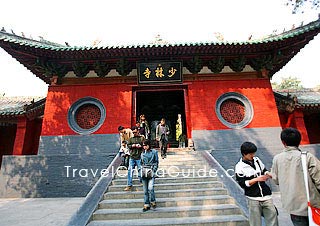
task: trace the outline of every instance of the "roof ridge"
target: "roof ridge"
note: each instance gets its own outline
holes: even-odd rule
[[[113,49],[117,48],[121,49],[128,48],[140,48],[144,47],[148,48],[157,47],[187,46],[215,45],[239,45],[250,44],[265,43],[271,41],[292,37],[308,31],[313,30],[320,27],[320,18],[300,27],[275,35],[271,35],[266,38],[255,40],[237,41],[233,40],[226,41],[222,41],[217,42],[213,40],[211,41],[205,40],[198,42],[169,42],[165,44],[160,43],[130,44],[109,45],[103,46],[72,46],[64,45],[42,39],[40,41],[23,37],[3,31],[0,31],[0,39],[9,42],[17,42],[23,45],[35,47],[36,46],[42,48],[48,48],[52,50],[80,50],[103,49]]]
[[[4,30],[1,30],[0,33],[0,41],[1,39],[3,40],[7,39],[9,41],[17,41],[24,44],[29,42],[29,44],[34,46],[37,45],[44,45],[55,47],[66,47],[66,46],[55,42],[49,41],[45,39],[41,36],[39,36],[40,38],[40,40],[38,40],[31,38],[20,36],[14,33],[13,34],[9,33]]]
[[[318,18],[318,19],[307,24],[302,26],[297,27],[293,29],[283,32],[279,34],[274,35],[270,35],[270,36],[262,40],[268,41],[270,41],[272,40],[286,38],[290,36],[291,35],[295,36],[301,33],[311,30],[316,29],[314,28],[320,27],[320,18]]]

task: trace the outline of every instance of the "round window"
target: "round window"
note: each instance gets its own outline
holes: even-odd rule
[[[92,133],[96,131],[100,128],[104,121],[106,116],[106,111],[103,105],[100,100],[90,97],[87,97],[80,99],[73,104],[70,108],[68,114],[68,122],[71,129],[76,132],[83,135]]]
[[[217,101],[216,106],[216,113],[220,121],[226,126],[230,128],[236,128],[234,129],[242,128],[248,125],[251,121],[253,117],[253,108],[251,103],[248,98],[247,98],[241,94],[233,92],[229,92],[231,93],[226,93],[220,96]]]

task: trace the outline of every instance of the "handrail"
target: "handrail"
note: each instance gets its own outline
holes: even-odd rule
[[[230,177],[229,174],[220,164],[211,154],[209,151],[199,151],[201,152],[203,156],[207,161],[210,166],[211,167],[215,169],[220,177],[220,179],[224,184],[229,191],[231,196],[235,199],[237,203],[240,207],[246,217],[248,217],[249,213],[246,199],[243,193],[243,190],[238,183],[234,182],[236,181]]]
[[[116,155],[116,156],[110,164],[106,170],[106,172],[110,172],[105,176],[101,176],[99,179],[87,195],[85,199],[81,205],[78,209],[72,216],[66,226],[84,226],[88,224],[91,218],[99,203],[102,199],[105,192],[112,181],[113,178],[117,168],[118,168],[121,162],[121,157],[118,156],[120,155]]]

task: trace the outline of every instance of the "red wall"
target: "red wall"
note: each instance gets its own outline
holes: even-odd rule
[[[313,125],[316,125],[316,121],[312,121],[311,124],[308,117],[306,118],[303,113],[302,109],[298,109],[296,108],[294,112],[289,114],[290,113],[279,113],[279,117],[281,122],[282,129],[290,127],[297,128],[300,132],[302,137],[301,142],[301,144],[317,143],[319,143],[313,140],[317,138],[315,138],[311,135],[310,137],[311,132],[309,131],[317,131],[313,129]]]
[[[39,143],[39,139],[41,132],[41,127],[42,121],[41,119],[37,119],[29,120],[25,117],[21,116],[23,117],[18,117],[18,121],[13,150],[13,155],[33,155],[37,154],[38,150]]]
[[[242,94],[250,100],[253,106],[254,116],[250,124],[245,128],[280,127],[280,122],[274,96],[270,83],[268,79],[250,79],[246,80],[234,80],[224,81],[220,80],[210,81],[194,81],[189,87],[189,102],[191,121],[193,130],[213,130],[230,129],[222,124],[216,115],[215,110],[216,101],[221,95],[227,92],[237,92]]]
[[[280,127],[280,123],[273,93],[270,83],[268,79],[249,79],[247,80],[234,80],[224,81],[220,80],[204,81],[192,81],[188,86],[188,94],[189,100],[188,104],[190,112],[190,122],[192,130],[214,130],[229,129],[220,122],[215,113],[216,100],[223,94],[227,92],[237,92],[246,96],[252,103],[254,110],[254,116],[252,122],[245,128],[274,127]],[[51,86],[48,93],[42,129],[42,136],[51,135],[74,135],[76,133],[70,129],[67,120],[68,111],[71,105],[79,99],[84,97],[89,96],[99,99],[104,105],[106,109],[106,119],[104,123],[95,134],[104,134],[117,133],[117,129],[119,125],[130,126],[132,110],[132,84],[111,84],[109,85],[80,85],[58,86]]]
[[[319,113],[312,113],[314,114],[306,115],[305,114],[304,119],[308,135],[310,143],[313,144],[320,143],[320,117]]]
[[[75,85],[53,86],[49,87],[46,103],[41,136],[58,135],[73,135],[77,134],[69,127],[67,119],[68,111],[72,104],[81,98],[89,96],[100,100],[106,108],[106,118],[103,125],[93,134],[106,134],[117,133],[118,126],[121,125],[130,127],[131,119],[132,87],[127,84],[118,84],[102,85],[96,84],[98,85]]]

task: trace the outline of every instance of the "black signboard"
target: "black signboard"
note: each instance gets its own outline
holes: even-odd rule
[[[138,83],[141,84],[167,83],[181,83],[182,81],[182,63],[180,62],[153,62],[151,63],[138,63]]]

